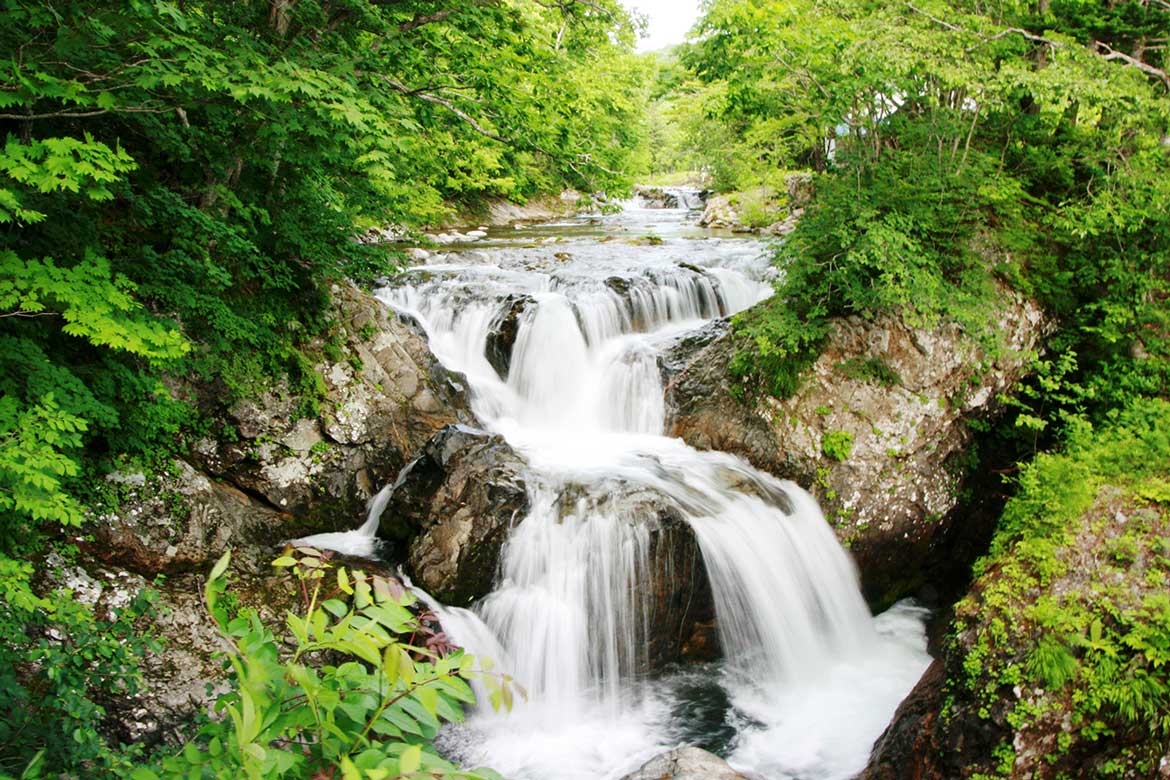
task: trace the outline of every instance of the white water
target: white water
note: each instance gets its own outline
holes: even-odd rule
[[[735,732],[723,748],[735,768],[760,778],[849,778],[863,767],[871,745],[928,662],[921,613],[905,606],[873,619],[859,594],[856,570],[808,494],[723,453],[701,453],[663,435],[663,390],[656,356],[673,338],[716,317],[738,312],[769,295],[762,248],[756,241],[688,238],[683,213],[629,211],[602,222],[601,230],[668,232],[661,246],[632,246],[565,225],[570,241],[523,246],[531,234],[439,257],[379,294],[388,305],[421,321],[440,361],[469,377],[473,410],[487,429],[503,434],[529,461],[530,513],[514,530],[503,552],[496,589],[471,611],[439,609],[447,633],[474,653],[491,655],[529,691],[530,699],[504,715],[482,708],[465,725],[446,732],[441,746],[464,763],[491,766],[509,777],[551,780],[618,778],[654,755],[695,736],[671,677],[655,679],[645,673],[652,511],[639,495],[679,508],[697,537],[714,592],[724,663],[678,674],[724,690],[729,703],[715,727]],[[526,296],[506,377],[500,376],[484,355],[489,333],[519,295]],[[325,541],[358,547],[373,537],[381,507],[377,500],[363,529]]]

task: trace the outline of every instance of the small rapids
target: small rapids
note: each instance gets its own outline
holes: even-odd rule
[[[434,256],[378,293],[386,304],[424,326],[433,352],[447,367],[467,375],[474,411],[485,428],[501,435],[529,461],[530,512],[510,532],[493,592],[468,610],[435,605],[447,633],[474,654],[490,656],[528,690],[529,697],[504,714],[481,705],[464,724],[446,729],[439,746],[455,759],[527,780],[617,779],[653,756],[684,743],[717,751],[748,776],[771,779],[845,780],[863,769],[870,747],[928,663],[922,610],[905,603],[873,618],[861,597],[855,565],[836,540],[813,498],[793,483],[777,480],[728,454],[698,451],[663,435],[665,413],[659,355],[681,334],[749,307],[771,294],[764,248],[758,241],[715,236],[690,228],[688,211],[628,208],[619,215],[507,232]],[[655,576],[652,560],[654,514],[634,494],[677,512],[693,532],[711,586],[723,661],[651,674],[647,656]],[[367,552],[389,487],[377,499],[361,531],[315,538],[317,544]],[[629,242],[651,232],[662,240]]]

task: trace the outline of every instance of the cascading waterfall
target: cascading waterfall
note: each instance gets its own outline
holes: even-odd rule
[[[586,235],[554,247],[497,245],[441,256],[378,294],[389,306],[420,321],[439,360],[468,377],[473,409],[486,428],[502,434],[529,460],[530,513],[514,529],[503,551],[496,588],[472,610],[448,610],[436,604],[447,633],[474,653],[491,655],[530,691],[530,700],[503,714],[480,709],[468,723],[447,733],[443,746],[458,758],[493,767],[509,776],[539,780],[618,777],[686,736],[669,679],[645,675],[649,528],[615,489],[647,491],[679,510],[695,534],[710,581],[725,661],[702,671],[704,682],[721,686],[730,702],[724,718],[737,735],[723,747],[734,767],[764,778],[847,778],[861,768],[871,744],[927,663],[921,616],[907,606],[872,619],[860,595],[855,568],[805,491],[756,471],[730,454],[698,452],[664,435],[663,387],[657,359],[665,343],[711,319],[740,311],[770,294],[761,246],[749,240],[692,240],[675,235],[660,246],[637,246]],[[508,365],[493,365],[486,353],[509,316],[515,319]],[[377,499],[362,531],[372,537],[380,510]],[[654,225],[685,233],[684,216]]]

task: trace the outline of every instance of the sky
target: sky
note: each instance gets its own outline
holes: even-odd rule
[[[640,52],[651,51],[670,45],[682,42],[698,16],[699,0],[625,0],[625,5],[630,9],[644,14],[648,19],[648,37],[640,40],[637,47]]]

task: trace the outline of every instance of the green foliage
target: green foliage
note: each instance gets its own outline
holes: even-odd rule
[[[142,749],[124,747],[104,736],[107,703],[135,695],[140,685],[139,661],[154,644],[135,633],[134,622],[152,610],[153,591],[138,592],[127,605],[104,617],[74,600],[71,592],[60,589],[41,597],[33,592],[31,585],[32,565],[0,554],[0,637],[0,701],[6,714],[0,722],[0,775],[34,778],[80,773],[96,779],[124,776]]]
[[[275,560],[272,565],[293,571],[303,600],[302,608],[286,616],[287,641],[274,634],[251,608],[232,614],[225,599],[229,553],[213,568],[205,588],[206,606],[233,649],[228,654],[231,690],[218,698],[215,708],[220,718],[204,725],[196,739],[152,768],[141,767],[129,776],[135,780],[196,777],[249,779],[332,777],[377,780],[394,777],[459,777],[471,780],[498,779],[490,770],[461,770],[438,756],[431,744],[442,723],[462,721],[464,707],[475,699],[469,680],[484,683],[495,706],[510,707],[515,686],[507,676],[491,674],[488,659],[481,662],[451,646],[428,626],[434,615],[412,611],[416,600],[394,580],[333,566],[327,556],[309,548],[295,548]]]
[[[732,319],[734,337],[737,349],[730,364],[730,371],[742,389],[749,393],[767,393],[783,398],[791,396],[798,389],[802,372],[814,362],[828,332],[827,319],[803,319],[799,309],[800,303],[794,300],[784,301],[770,299],[764,303],[739,314]]]
[[[827,458],[837,461],[846,461],[851,453],[854,440],[852,434],[843,430],[828,430],[822,435],[821,451]]]
[[[1020,471],[1018,492],[1008,503],[989,554],[976,567],[983,579],[957,609],[952,653],[960,653],[964,672],[957,688],[988,719],[996,718],[1013,733],[1053,719],[1069,718],[1051,762],[1083,769],[1090,754],[1097,777],[1146,776],[1152,771],[1170,735],[1170,603],[1165,590],[1170,580],[1170,552],[1164,542],[1170,530],[1170,503],[1144,496],[1144,485],[1162,483],[1170,473],[1170,403],[1160,400],[1136,403],[1100,432],[1081,426],[1063,453],[1041,455]],[[1003,694],[1014,686],[1026,692],[1023,699]]]
[[[819,171],[814,202],[780,250],[776,261],[785,273],[771,306],[785,309],[743,325],[742,350],[769,353],[740,355],[735,373],[790,393],[817,339],[799,345],[801,324],[820,334],[828,317],[895,312],[913,324],[929,327],[943,319],[954,320],[991,349],[996,343],[987,325],[999,287],[1006,285],[1038,298],[1060,325],[1053,353],[1075,356],[1075,367],[1037,395],[1024,414],[1063,421],[1085,414],[1095,419],[1138,398],[1164,394],[1170,385],[1166,302],[1170,296],[1169,148],[1163,142],[1170,106],[1161,76],[1162,49],[1141,43],[1150,28],[1167,28],[1167,9],[1138,4],[1051,3],[1036,17],[1034,4],[941,2],[919,4],[758,0],[719,0],[706,5],[697,41],[681,53],[693,80],[679,79],[679,99],[694,108],[686,119],[696,152],[712,168],[719,188],[745,189],[794,168]]]
[[[0,359],[0,374],[14,378],[35,356],[44,382],[4,416],[41,414],[55,403],[90,450],[144,454],[174,446],[174,432],[193,417],[171,407],[161,379],[170,373],[219,384],[214,401],[228,405],[285,375],[310,406],[317,387],[308,353],[328,326],[328,285],[346,275],[368,278],[394,270],[395,254],[354,239],[370,225],[416,226],[444,217],[451,202],[503,196],[520,199],[548,189],[623,190],[630,149],[639,146],[645,65],[632,54],[633,27],[617,3],[456,2],[437,16],[428,3],[301,3],[273,6],[212,1],[176,5],[159,2],[67,2],[49,7],[6,2],[0,40],[12,55],[0,81],[0,121],[7,122],[0,159],[0,337],[15,345],[21,360]]]
[[[324,387],[313,366],[330,330],[329,287],[347,277],[365,281],[394,271],[400,254],[356,239],[371,226],[399,225],[409,230],[442,219],[458,206],[497,196],[518,200],[570,186],[590,192],[627,189],[626,169],[639,164],[647,65],[632,53],[633,25],[616,0],[581,3],[451,1],[440,10],[424,0],[260,3],[221,0],[28,3],[4,0],[0,6],[0,273],[0,587],[7,593],[3,665],[15,670],[1,704],[31,703],[22,735],[5,734],[2,773],[18,773],[44,748],[28,776],[68,773],[90,777],[114,772],[119,759],[98,735],[101,696],[118,692],[100,673],[87,683],[79,674],[91,652],[105,653],[132,680],[134,646],[115,618],[109,636],[125,638],[126,655],[117,655],[100,640],[100,620],[62,594],[39,592],[19,559],[38,559],[81,523],[109,469],[163,461],[213,414],[286,378],[300,414],[315,414]],[[58,683],[29,685],[52,670],[52,632],[68,637],[74,652]],[[240,771],[256,769],[240,753]]]
[[[873,382],[887,388],[891,388],[902,384],[901,377],[882,357],[854,357],[837,365],[836,369],[847,377],[858,381]]]

